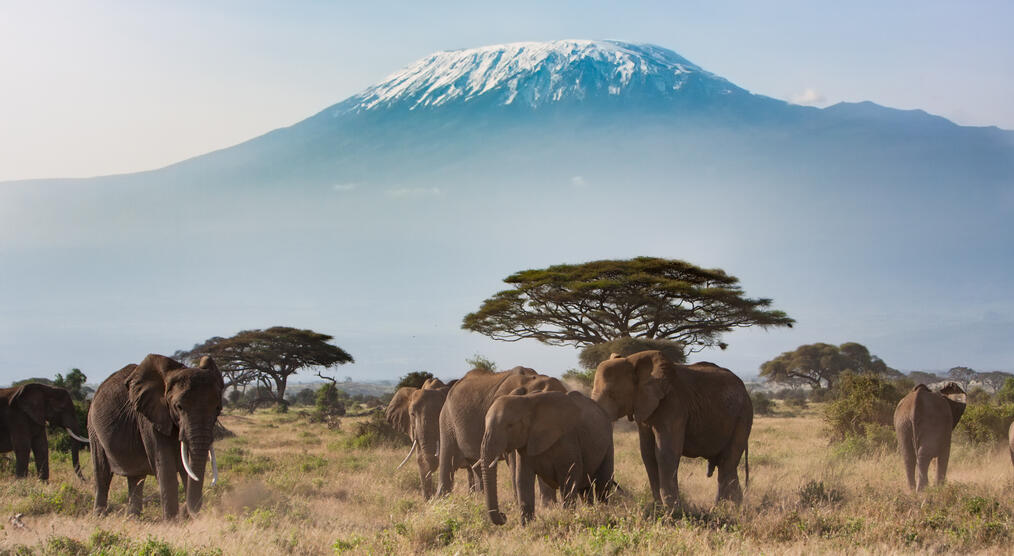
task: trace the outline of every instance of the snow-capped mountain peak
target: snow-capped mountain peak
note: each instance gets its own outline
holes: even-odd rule
[[[524,105],[534,107],[560,101],[580,101],[592,98],[627,95],[676,96],[691,81],[713,93],[722,94],[742,90],[727,81],[704,70],[670,50],[649,44],[635,44],[606,40],[560,40],[547,42],[522,42],[435,53],[413,63],[352,98],[345,111],[355,112],[395,107],[414,109],[442,106],[454,102],[484,100],[501,105]]]

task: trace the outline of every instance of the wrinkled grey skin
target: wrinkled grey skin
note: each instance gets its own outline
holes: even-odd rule
[[[516,367],[510,370],[495,373],[482,369],[473,369],[451,387],[439,416],[440,439],[438,496],[448,495],[453,490],[453,472],[459,468],[467,468],[473,475],[477,471],[473,467],[479,460],[485,425],[485,415],[494,401],[520,387],[526,387],[529,392],[544,391],[566,392],[564,385],[557,379],[539,374],[532,369],[523,367]],[[543,500],[552,500],[555,494],[543,490]]]
[[[599,364],[596,371],[592,396],[613,420],[625,416],[638,424],[641,454],[655,502],[671,509],[680,505],[677,474],[681,457],[700,457],[709,461],[708,476],[718,469],[718,489],[716,501],[729,500],[738,504],[743,500],[737,471],[740,460],[746,453],[745,478],[749,484],[748,442],[753,420],[752,402],[742,380],[729,370],[707,362],[683,365],[670,362],[659,351],[649,350],[622,357],[616,356]]]
[[[164,519],[176,518],[179,509],[177,474],[185,486],[187,512],[192,516],[198,512],[202,503],[205,468],[213,438],[213,429],[222,406],[223,377],[210,357],[204,357],[197,368],[189,368],[165,356],[150,354],[138,365],[128,365],[107,378],[96,391],[88,416],[96,485],[95,511],[105,514],[109,489],[113,474],[126,476],[128,485],[128,514],[139,515],[141,511],[143,480],[153,474],[158,482]],[[199,480],[194,480],[185,473],[181,457],[181,442],[185,442],[191,467]]]
[[[949,457],[952,431],[959,421],[965,409],[965,393],[956,383],[950,382],[938,392],[933,392],[926,386],[921,384],[912,389],[897,405],[894,416],[894,425],[910,489],[921,491],[929,484],[928,469],[933,458],[937,460],[937,484],[945,483]],[[918,482],[915,474],[918,467]]]
[[[523,387],[494,401],[485,417],[485,431],[481,447],[481,467],[489,519],[495,524],[502,525],[507,520],[499,508],[497,488],[497,460],[511,451],[515,456],[514,484],[521,510],[522,525],[531,520],[534,514],[534,486],[536,476],[550,488],[561,490],[564,506],[572,506],[577,496],[587,501],[605,501],[613,487],[613,451],[612,422],[601,407],[581,393],[542,392],[525,394]]]
[[[17,387],[0,389],[0,452],[14,451],[15,455],[15,477],[22,478],[27,476],[30,452],[34,456],[36,470],[40,479],[47,482],[49,475],[49,460],[47,424],[69,429],[79,436],[85,436],[78,423],[72,398],[66,389],[35,383],[31,383]],[[84,480],[80,470],[79,459],[80,443],[71,439],[71,454],[73,467],[77,475]]]
[[[438,379],[433,378],[426,381],[421,388],[407,387],[400,388],[387,407],[385,414],[387,421],[397,430],[404,433],[413,441],[417,455],[421,486],[424,498],[428,500],[434,495],[433,475],[437,472],[438,466],[439,438],[439,416],[451,385],[446,385]]]

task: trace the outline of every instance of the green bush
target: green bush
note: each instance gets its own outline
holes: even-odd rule
[[[1014,403],[1006,403],[1002,404],[968,404],[957,427],[967,439],[976,444],[989,444],[1007,442],[1008,429],[1014,417]]]
[[[1004,383],[995,395],[995,401],[1000,404],[1005,404],[1014,403],[1014,378],[1007,378]]]
[[[896,405],[902,396],[888,381],[871,374],[856,374],[846,371],[841,376],[832,393],[833,400],[825,408],[825,420],[830,426],[833,440],[841,441],[851,436],[859,437],[867,435],[867,425],[874,424],[889,426],[893,425],[893,413]]]
[[[341,399],[343,392],[338,389],[334,383],[327,383],[320,387],[316,392],[315,405],[316,412],[322,419],[327,417],[342,416],[346,415],[346,408]]]
[[[371,414],[368,419],[355,423],[351,437],[346,439],[346,446],[352,448],[369,448],[384,444],[395,446],[409,445],[407,437],[395,430],[386,420],[383,413],[378,411]]]
[[[864,433],[859,435],[855,434],[849,434],[842,440],[834,445],[832,449],[832,455],[839,459],[854,459],[869,456],[880,452],[896,443],[896,437],[893,427],[880,424],[866,423],[863,425]]]
[[[763,392],[751,392],[751,399],[755,415],[769,415],[774,413],[774,403],[768,395]]]

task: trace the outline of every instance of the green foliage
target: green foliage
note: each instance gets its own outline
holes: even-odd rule
[[[410,387],[421,388],[425,382],[429,379],[435,378],[431,372],[425,371],[412,371],[402,377],[396,386],[395,390],[402,387]]]
[[[1004,404],[1014,403],[1014,377],[1010,378],[1007,378],[999,390],[995,393],[995,400],[997,403]]]
[[[332,547],[335,554],[343,554],[354,550],[365,540],[362,536],[354,535],[347,539],[342,539],[340,538],[335,541]]]
[[[85,385],[87,377],[79,368],[73,368],[68,373],[66,377],[58,373],[55,380],[53,381],[53,385],[67,390],[75,401],[83,401],[93,390]]]
[[[958,429],[972,442],[978,444],[986,444],[1005,443],[1008,438],[1008,429],[1014,418],[1014,403],[992,404],[968,404],[958,424]]]
[[[978,386],[977,386],[968,390],[966,397],[968,404],[981,404],[988,403],[992,397],[986,390]]]
[[[565,383],[575,384],[583,388],[590,390],[593,386],[595,372],[595,368],[581,370],[572,368],[564,372],[561,377],[562,381]]]
[[[594,370],[601,362],[610,358],[613,353],[622,356],[626,356],[646,350],[660,350],[668,360],[677,363],[684,363],[686,359],[683,345],[673,341],[643,338],[622,337],[612,340],[587,346],[581,349],[579,356],[579,362],[584,368]]]
[[[473,369],[484,369],[494,373],[497,369],[497,365],[491,360],[480,354],[476,353],[472,358],[466,358],[465,361],[468,366]]]
[[[774,413],[774,403],[770,397],[764,392],[751,392],[751,397],[754,413],[758,415],[769,415]]]
[[[315,400],[315,406],[316,412],[319,416],[324,417],[343,416],[346,412],[346,407],[341,399],[344,392],[338,389],[334,383],[326,383],[317,390]]]
[[[531,338],[550,345],[587,346],[625,337],[669,340],[681,344],[691,353],[709,347],[726,347],[720,336],[737,328],[756,326],[790,326],[795,322],[782,311],[770,309],[771,299],[746,297],[736,278],[719,269],[704,269],[683,261],[649,257],[640,257],[628,260],[604,260],[572,265],[557,265],[544,269],[519,271],[503,280],[513,288],[501,291],[483,302],[479,310],[465,316],[462,327],[496,339],[510,341]]]
[[[830,426],[833,440],[841,441],[850,436],[865,436],[868,424],[876,424],[890,426],[893,422],[893,414],[896,404],[903,396],[890,382],[871,374],[857,374],[850,372],[843,372],[840,377],[839,383],[835,386],[833,394],[834,399],[825,407],[825,420]]]
[[[79,516],[86,515],[91,509],[93,502],[92,494],[66,483],[62,483],[54,490],[43,485],[31,485],[27,487],[26,497],[20,500],[12,509],[12,513],[22,513],[26,515],[40,515],[52,513],[68,516]]]
[[[346,439],[346,447],[361,449],[376,447],[380,445],[401,446],[409,445],[407,437],[395,430],[386,420],[383,412],[374,412],[366,419],[355,423],[350,437]]]
[[[841,441],[833,445],[832,454],[835,458],[844,460],[855,459],[874,455],[882,452],[895,444],[896,438],[893,428],[882,424],[864,423],[862,426],[864,434],[849,434]]]
[[[229,338],[213,337],[187,351],[177,351],[173,357],[195,363],[205,356],[212,357],[225,377],[227,387],[241,386],[255,382],[265,387],[273,385],[274,389],[267,392],[277,401],[284,401],[286,382],[291,375],[303,369],[314,368],[328,368],[347,363],[354,363],[352,356],[337,346],[330,343],[332,336],[310,330],[277,326],[262,330],[258,329],[242,331]],[[334,380],[325,376],[318,371],[318,376]]]
[[[879,357],[872,355],[866,347],[854,342],[847,342],[839,346],[823,343],[818,343],[800,346],[794,351],[782,353],[777,357],[762,364],[760,376],[770,382],[793,385],[809,385],[813,388],[827,387],[831,388],[841,374],[847,371],[884,376],[902,376],[899,372],[889,367]]]

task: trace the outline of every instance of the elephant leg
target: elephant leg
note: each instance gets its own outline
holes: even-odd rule
[[[662,503],[667,508],[675,508],[680,504],[677,474],[684,442],[685,428],[685,422],[678,422],[669,430],[656,430],[656,457],[660,482],[659,487]]]
[[[440,434],[439,467],[438,466],[439,475],[438,486],[436,495],[439,497],[449,495],[453,489],[453,478],[457,447],[450,433],[442,428]]]
[[[518,492],[519,503],[521,511],[521,521],[522,525],[528,523],[534,517],[535,499],[535,477],[534,470],[531,465],[526,462],[524,458],[519,457],[517,465],[518,468],[516,488]]]
[[[614,487],[614,455],[611,449],[606,453],[606,457],[595,472],[591,486],[593,500],[599,502],[607,502],[611,494]]]
[[[916,481],[916,468],[917,462],[916,453],[910,437],[911,436],[902,434],[899,440],[900,448],[906,473],[908,483],[910,490],[916,490],[917,486]]]
[[[655,504],[661,504],[659,477],[659,470],[655,450],[655,441],[654,432],[650,426],[639,424],[638,428],[642,460],[648,476],[649,484]]]
[[[133,476],[127,477],[128,493],[128,503],[127,512],[128,516],[141,516],[143,500],[143,486],[145,475]]]
[[[918,478],[916,491],[920,492],[922,491],[929,485],[928,470],[932,457],[926,453],[918,453],[917,456]]]
[[[549,506],[556,503],[556,490],[548,485],[543,479],[539,478],[538,483],[541,501],[543,506]]]
[[[19,435],[13,433],[12,438],[13,449],[15,456],[15,477],[20,478],[27,477],[29,463],[32,446],[32,438],[26,434]]]
[[[949,461],[950,443],[948,439],[941,448],[937,458],[937,485],[944,484],[946,481],[946,475]]]
[[[160,452],[157,456],[155,473],[159,488],[163,512],[163,518],[167,520],[173,519],[177,516],[179,508],[179,495],[177,477],[178,467],[176,462],[179,458],[178,452],[178,444],[171,442],[165,442],[158,445]],[[170,451],[169,446],[177,445],[177,451]]]
[[[49,474],[48,439],[44,430],[32,438],[32,451],[35,461],[35,467],[40,480],[48,482]]]
[[[718,494],[716,499],[716,503],[722,500],[729,500],[738,505],[742,502],[742,492],[738,477],[738,457],[729,457],[718,465]]]
[[[103,449],[93,436],[92,441],[92,457],[95,486],[95,493],[94,512],[100,515],[105,513],[107,508],[108,494],[112,478],[112,472],[105,453]]]

